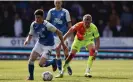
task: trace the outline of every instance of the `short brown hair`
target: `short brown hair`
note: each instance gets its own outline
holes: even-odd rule
[[[41,9],[37,9],[34,13],[34,15],[38,15],[43,16],[44,15],[44,11]]]

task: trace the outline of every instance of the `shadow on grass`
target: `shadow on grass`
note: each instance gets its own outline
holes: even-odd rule
[[[11,80],[9,81],[14,80],[25,80],[21,78],[0,78],[0,82],[2,80]]]
[[[3,69],[14,69],[12,68],[8,68],[0,67],[1,71]]]
[[[128,79],[130,78],[122,77],[111,77],[99,76],[95,76],[91,78],[103,79]]]
[[[72,76],[64,76],[64,78],[57,78],[55,79],[53,80],[56,82],[57,80],[58,79],[59,82],[88,82],[92,80],[96,80],[96,82],[99,82],[99,80],[103,80],[103,81],[108,80],[113,80],[111,81],[117,80],[115,81],[120,80],[120,81],[123,80],[130,80],[133,78],[125,77],[120,77],[110,76],[112,77],[106,76],[94,76],[90,78],[89,77],[85,77],[80,75],[76,75]],[[101,82],[102,81],[100,81],[100,82]]]
[[[100,76],[93,76],[90,78],[95,79],[128,79],[130,78],[122,77],[112,77]],[[83,76],[74,76],[77,77],[85,77]],[[90,77],[86,77],[84,78],[88,78]]]

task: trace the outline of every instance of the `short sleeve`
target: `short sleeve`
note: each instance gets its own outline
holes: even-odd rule
[[[47,14],[46,20],[49,21],[50,21],[51,17],[51,10],[49,10]]]
[[[33,28],[34,22],[32,22],[30,26],[30,28],[29,35],[33,35],[34,33],[34,29]]]
[[[57,28],[53,25],[47,21],[46,26],[48,31],[55,32],[56,32]]]
[[[70,22],[71,20],[70,15],[68,11],[69,10],[65,10],[66,14],[66,18],[67,22]]]
[[[100,36],[98,30],[96,26],[94,24],[94,29],[93,30],[95,39],[96,38]]]
[[[74,31],[76,30],[77,31],[79,29],[80,25],[80,23],[76,23],[75,25],[71,27]]]

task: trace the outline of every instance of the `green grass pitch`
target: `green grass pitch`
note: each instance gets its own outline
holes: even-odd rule
[[[71,76],[68,75],[67,70],[65,73],[64,78],[53,78],[52,82],[133,82],[133,60],[96,60],[93,65],[92,70],[92,72],[91,72],[93,76],[92,78],[88,78],[84,77],[85,67],[86,69],[86,64],[87,60],[73,60],[70,64],[73,70],[73,75]],[[44,82],[41,77],[42,72],[47,71],[51,71],[55,77],[58,73],[58,71],[54,72],[52,72],[52,70],[51,66],[47,68],[40,68],[38,65],[38,61],[35,62],[35,80],[33,81],[27,81],[26,78],[28,74],[27,67],[27,61],[23,60],[24,61],[12,60],[1,60],[0,63],[0,82]]]

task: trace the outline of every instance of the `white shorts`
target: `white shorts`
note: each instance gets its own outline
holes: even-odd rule
[[[45,46],[41,44],[37,41],[33,49],[33,51],[34,51],[40,54],[40,56],[41,56],[48,59],[50,53],[51,53],[53,46]]]
[[[58,36],[54,36],[54,43],[55,41],[54,49],[59,45],[60,41],[59,37]],[[64,41],[66,46],[72,45],[71,44],[71,43],[68,37],[65,41]],[[62,48],[61,47],[61,49],[62,49]]]

